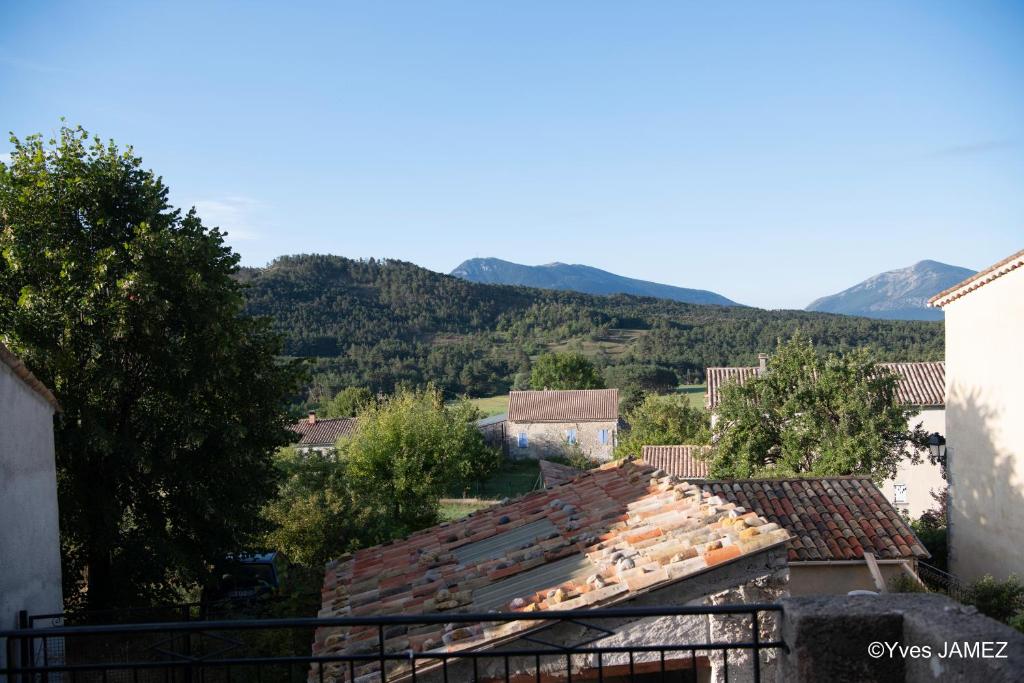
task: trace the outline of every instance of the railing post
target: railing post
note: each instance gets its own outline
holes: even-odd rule
[[[20,649],[20,657],[19,666],[23,668],[33,666],[31,640],[24,637],[19,639]],[[28,616],[27,610],[20,610],[18,613],[18,629],[26,631],[30,630],[30,622]],[[31,680],[31,674],[22,673],[19,678],[23,683]]]

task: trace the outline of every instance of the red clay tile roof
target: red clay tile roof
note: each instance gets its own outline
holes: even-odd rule
[[[0,362],[9,367],[14,374],[18,378],[50,404],[56,412],[61,412],[61,408],[57,400],[51,391],[37,378],[33,374],[21,360],[16,356],[2,343],[0,343]]]
[[[647,464],[665,471],[669,474],[685,479],[706,479],[708,475],[708,462],[700,456],[708,450],[708,446],[688,445],[643,445],[642,450],[641,460]]]
[[[512,422],[562,422],[607,421],[618,419],[618,389],[600,389],[594,390],[520,391],[511,391],[509,397],[508,420]]]
[[[789,531],[788,558],[790,562],[810,561],[861,560],[865,551],[873,553],[877,559],[906,559],[931,557],[898,512],[868,478],[852,477],[805,479],[712,481],[697,483],[705,492],[719,496],[749,510]]]
[[[583,471],[579,469],[542,459],[540,459],[539,464],[542,482],[545,487],[559,486],[570,481],[580,475]]]
[[[485,509],[463,519],[424,530],[397,542],[358,551],[327,564],[320,616],[409,615],[446,611],[529,611],[583,609],[616,603],[705,571],[717,565],[785,543],[790,535],[776,524],[670,475],[655,476],[656,469],[640,463],[613,463],[585,472],[567,484],[525,495],[506,504]],[[423,627],[406,633],[399,628],[386,637],[385,647],[440,652],[491,646],[520,631],[540,627],[541,619],[495,625],[471,624],[463,628]],[[360,652],[366,646],[376,647],[376,628],[318,628],[313,648],[313,655]],[[373,662],[357,669],[357,677],[379,670]],[[325,673],[344,679],[345,671],[329,667]]]
[[[355,431],[357,424],[357,418],[344,418],[316,419],[315,423],[311,423],[307,417],[291,425],[292,430],[301,437],[296,445],[302,447],[333,447],[340,437],[351,435]]]
[[[708,367],[706,371],[707,388],[706,393],[706,406],[711,409],[716,408],[720,400],[722,388],[726,383],[734,381],[742,384],[752,377],[757,376],[760,371],[760,367]]]
[[[992,281],[1024,265],[1024,250],[1021,250],[932,297],[928,302],[929,306],[941,308]]]
[[[878,365],[894,372],[898,378],[897,395],[898,399],[902,404],[926,407],[937,407],[945,405],[945,374],[943,361],[922,362],[882,363]],[[707,383],[706,404],[713,409],[720,403],[722,388],[727,381],[735,381],[743,383],[760,373],[758,367],[733,367],[729,368],[707,368]]]

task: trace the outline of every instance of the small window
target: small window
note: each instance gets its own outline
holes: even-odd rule
[[[518,448],[527,448],[528,444],[528,437],[526,432],[520,432],[518,435]]]
[[[567,443],[571,445],[577,443],[577,431],[574,427],[566,431],[566,437]]]
[[[894,484],[894,504],[907,504],[907,484]]]
[[[601,445],[607,445],[608,441],[608,429],[601,429],[599,432],[599,441]]]

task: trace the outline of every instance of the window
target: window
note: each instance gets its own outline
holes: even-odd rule
[[[528,445],[528,438],[526,432],[520,432],[518,435],[518,448],[526,448]]]
[[[907,484],[894,484],[894,504],[907,504]]]
[[[601,429],[599,432],[599,440],[601,445],[607,445],[608,441],[608,429]]]
[[[577,443],[577,431],[574,427],[566,431],[566,437],[567,443],[571,445]]]

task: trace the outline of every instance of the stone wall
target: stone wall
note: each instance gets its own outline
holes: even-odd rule
[[[834,683],[881,681],[931,682],[942,680],[987,683],[1022,680],[1024,657],[1024,635],[946,597],[932,594],[887,594],[875,596],[845,596],[784,599],[782,636],[790,651],[781,657],[775,680],[781,683],[792,681],[827,681]],[[959,656],[951,649],[954,643],[987,643],[995,643],[988,653],[1002,656]],[[895,651],[892,657],[887,649],[878,650],[874,643],[892,643],[916,650]]]
[[[567,442],[567,430],[576,429],[576,441],[581,451],[594,460],[607,461],[612,458],[617,437],[617,420],[608,421],[519,423],[511,421],[506,422],[505,437],[508,456],[515,459],[530,458],[538,459],[568,455],[572,450]],[[527,448],[519,448],[519,433],[527,433]],[[601,430],[607,430],[608,435],[607,444],[601,444],[599,436]]]

